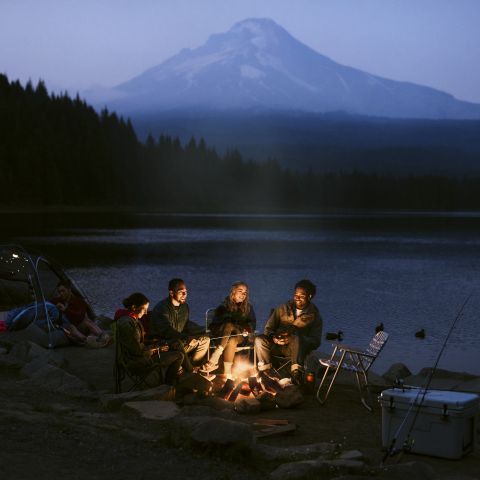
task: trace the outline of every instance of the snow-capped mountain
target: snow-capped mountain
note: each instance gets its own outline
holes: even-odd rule
[[[459,101],[449,94],[430,88],[409,83],[389,80],[346,66],[341,65],[311,49],[294,38],[284,29],[270,19],[247,19],[236,24],[226,33],[212,35],[204,45],[193,50],[185,49],[176,55],[127,82],[107,91],[86,91],[85,97],[96,104],[106,105],[111,109],[131,115],[189,109],[223,111],[253,109],[257,111],[269,110],[317,112],[341,111],[353,114],[403,118],[480,118],[480,105]]]

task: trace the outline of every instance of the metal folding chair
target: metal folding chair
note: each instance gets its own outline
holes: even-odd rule
[[[118,339],[116,324],[116,322],[112,322],[112,331],[115,347],[115,356],[113,369],[114,385],[114,393],[122,393],[122,385],[125,380],[129,380],[127,392],[144,388],[153,388],[159,384],[163,378],[163,368],[158,364],[154,363],[148,366],[134,368],[125,361],[125,357],[122,352],[121,342]],[[154,382],[150,379],[154,373],[156,376]]]
[[[286,377],[290,377],[290,372],[291,374],[290,368],[292,364],[292,360],[288,357],[283,357],[279,356],[271,355],[272,369],[276,374],[280,378]]]
[[[369,345],[364,351],[341,344],[334,344],[334,349],[329,359],[319,359],[320,364],[326,368],[316,394],[316,398],[321,404],[325,403],[333,386],[338,374],[340,370],[345,370],[355,374],[356,381],[360,394],[362,404],[370,411],[372,411],[372,407],[365,398],[364,392],[365,390],[370,400],[370,393],[368,381],[368,373],[370,368],[380,353],[389,337],[388,333],[380,330],[372,339]],[[334,372],[329,381],[326,380],[331,372]]]

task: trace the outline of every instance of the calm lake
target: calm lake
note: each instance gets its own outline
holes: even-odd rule
[[[295,282],[306,277],[317,285],[316,303],[324,319],[324,333],[343,330],[345,344],[365,347],[374,333],[375,326],[381,322],[392,336],[373,369],[382,374],[393,362],[403,362],[415,373],[424,366],[432,366],[463,303],[471,295],[451,335],[439,364],[441,368],[480,374],[480,332],[478,319],[480,308],[480,216],[476,214],[429,214],[392,213],[356,214],[335,215],[142,215],[116,216],[112,214],[96,215],[69,215],[68,220],[46,215],[17,218],[5,239],[17,241],[58,259],[89,297],[99,313],[111,316],[124,297],[134,291],[141,291],[149,297],[152,305],[166,296],[168,280],[173,277],[183,277],[189,289],[189,302],[194,322],[203,323],[206,309],[221,303],[233,281],[243,280],[248,283],[261,331],[271,308],[290,299]],[[413,334],[423,327],[426,332],[426,339],[419,339]],[[330,352],[330,343],[323,338],[320,350]]]

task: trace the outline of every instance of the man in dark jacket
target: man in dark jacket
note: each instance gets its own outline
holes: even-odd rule
[[[151,315],[148,332],[150,338],[160,338],[178,346],[188,355],[190,362],[183,363],[187,370],[191,370],[191,365],[195,366],[200,365],[206,361],[206,354],[208,350],[210,341],[209,337],[204,335],[205,331],[202,327],[191,321],[189,317],[189,308],[186,302],[187,296],[187,288],[184,281],[178,278],[173,278],[168,285],[169,296],[155,305]]]
[[[316,306],[311,301],[317,291],[315,286],[310,280],[300,280],[295,286],[295,291],[292,300],[275,308],[271,314],[266,324],[263,335],[258,336],[255,340],[255,347],[258,363],[258,368],[263,376],[274,377],[271,371],[272,366],[271,359],[272,355],[289,358],[291,362],[291,375],[293,383],[300,385],[303,380],[303,365],[306,355],[311,351],[319,347],[322,333],[322,319]]]

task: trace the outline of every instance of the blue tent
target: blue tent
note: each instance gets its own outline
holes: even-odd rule
[[[88,313],[91,319],[96,317],[89,301],[60,265],[47,257],[29,252],[20,245],[0,245],[0,317],[6,325],[9,332],[21,331],[26,332],[25,338],[48,348],[69,344],[63,330],[59,326],[59,312],[55,305],[49,302],[55,295],[56,287],[59,281],[68,279],[72,283],[74,293],[85,299],[89,309]]]

